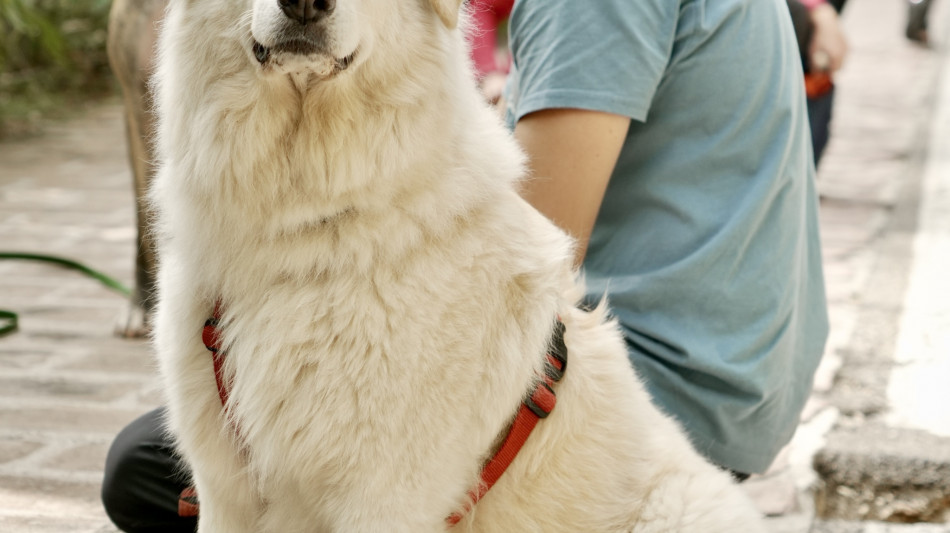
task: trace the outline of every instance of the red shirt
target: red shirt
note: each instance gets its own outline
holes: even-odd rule
[[[515,0],[471,0],[470,7],[472,18],[472,25],[470,29],[471,53],[478,79],[482,78],[488,73],[497,71],[508,72],[508,60],[501,65],[496,58],[497,26],[509,16]]]

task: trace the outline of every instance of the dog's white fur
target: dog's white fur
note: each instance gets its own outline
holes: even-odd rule
[[[746,532],[760,530],[757,514],[728,476],[700,459],[675,423],[655,409],[630,367],[621,336],[602,311],[577,310],[569,239],[519,198],[515,186],[524,173],[522,154],[479,96],[470,76],[464,41],[456,25],[461,0],[340,0],[325,24],[322,46],[308,54],[275,53],[263,66],[254,57],[254,41],[272,47],[282,24],[276,0],[172,0],[163,30],[157,79],[160,173],[151,196],[158,209],[161,242],[160,295],[154,335],[169,403],[168,425],[193,472],[201,502],[201,533],[444,531],[446,516],[464,507],[482,466],[539,371],[557,314],[565,324],[570,360],[553,415],[540,423],[513,464],[487,496],[455,527],[459,531],[537,531]],[[222,410],[200,328],[220,300],[231,400]],[[359,49],[348,69],[334,72],[334,64]]]

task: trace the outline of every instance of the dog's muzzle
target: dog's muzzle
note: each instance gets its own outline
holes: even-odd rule
[[[261,65],[266,65],[271,58],[278,54],[284,54],[292,56],[310,56],[321,55],[333,57],[334,72],[339,72],[347,69],[352,63],[357,51],[343,57],[337,57],[332,54],[328,45],[327,28],[330,23],[329,17],[335,10],[337,0],[276,0],[284,17],[274,35],[263,39],[266,45],[255,39],[252,50],[255,58]]]

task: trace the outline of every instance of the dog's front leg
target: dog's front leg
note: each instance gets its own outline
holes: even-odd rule
[[[155,319],[155,342],[168,402],[167,428],[175,438],[177,449],[191,469],[199,500],[199,532],[204,533],[255,533],[262,506],[247,468],[245,457],[232,426],[228,421],[217,390],[211,354],[204,345],[201,334],[202,326],[212,311],[212,304],[194,296],[201,292],[184,269],[173,267],[184,263],[169,252],[169,261],[160,273],[160,298]]]
[[[198,533],[259,533],[258,525],[262,505],[251,485],[250,478],[239,465],[227,458],[214,465],[203,465],[203,470],[194,472],[194,478],[200,504],[198,527]]]
[[[207,365],[195,364],[196,370],[179,375],[174,385],[169,384],[169,429],[176,436],[177,448],[191,469],[199,501],[199,533],[257,533],[256,525],[261,513],[262,505],[233,428],[227,420],[217,394],[212,366],[209,361]],[[193,353],[196,358],[208,358],[208,351]]]

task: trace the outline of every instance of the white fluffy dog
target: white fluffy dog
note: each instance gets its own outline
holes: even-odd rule
[[[157,81],[160,171],[152,196],[159,213],[160,296],[154,333],[169,404],[168,426],[192,471],[201,503],[200,532],[233,533],[486,531],[491,532],[760,532],[759,516],[727,475],[700,459],[678,427],[654,407],[631,369],[620,334],[603,313],[577,310],[569,239],[519,198],[515,187],[524,174],[522,154],[477,91],[470,74],[465,43],[457,26],[461,0],[171,0],[161,39]],[[566,327],[569,363],[563,380],[554,385],[558,406],[540,423],[498,483],[473,507],[469,493],[542,369],[558,316]],[[202,325],[219,303],[221,344],[227,355],[221,374],[230,397],[222,408],[210,354],[202,343]],[[450,527],[447,516],[468,510],[459,523]]]

